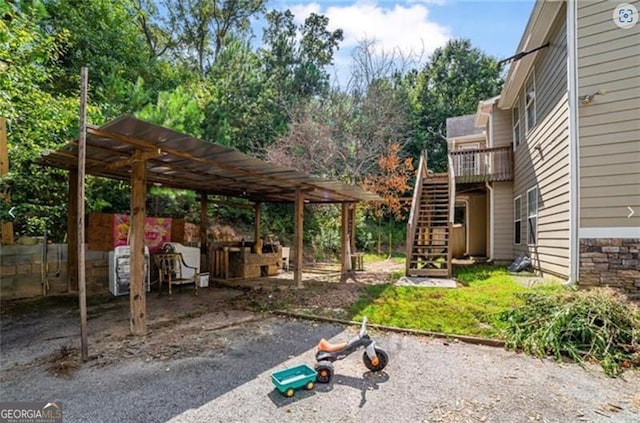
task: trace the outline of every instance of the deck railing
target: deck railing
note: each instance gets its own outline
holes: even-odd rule
[[[508,181],[513,179],[513,152],[511,146],[488,148],[469,150],[454,151],[449,153],[452,162],[453,170],[457,183],[493,182],[496,181]]]

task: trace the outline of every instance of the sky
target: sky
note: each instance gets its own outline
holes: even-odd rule
[[[533,8],[534,0],[410,0],[402,1],[380,0],[270,0],[268,8],[290,9],[300,24],[311,12],[323,14],[329,18],[329,29],[341,28],[344,32],[344,39],[335,58],[336,72],[341,80],[348,71],[351,54],[358,41],[364,38],[374,38],[378,43],[378,47],[386,50],[401,49],[405,54],[409,52],[423,52],[424,60],[437,48],[442,46],[451,38],[469,38],[473,46],[499,59],[504,59],[514,54]]]

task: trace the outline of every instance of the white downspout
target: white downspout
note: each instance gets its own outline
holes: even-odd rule
[[[485,182],[486,186],[489,191],[489,200],[490,204],[489,213],[489,256],[487,261],[492,262],[494,258],[494,213],[494,190],[489,182]],[[489,115],[489,148],[494,148],[494,112],[493,114],[494,105],[492,105],[491,113]],[[489,163],[490,166],[493,166],[493,163]]]
[[[578,282],[579,268],[579,245],[578,232],[580,215],[579,192],[579,161],[578,116],[578,82],[577,55],[577,0],[567,0],[567,48],[568,104],[569,110],[568,125],[569,129],[570,193],[570,222],[569,235],[570,241],[569,250],[570,254],[569,273],[569,279],[565,285],[572,285]]]
[[[494,192],[493,188],[489,182],[486,182],[486,186],[489,191],[490,210],[489,211],[490,214],[489,219],[489,248],[490,246],[489,252],[489,256],[487,261],[492,262],[494,257]]]

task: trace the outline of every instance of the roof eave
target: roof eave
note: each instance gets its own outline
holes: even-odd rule
[[[543,44],[563,4],[561,1],[540,1],[536,2],[523,35],[517,48],[517,52],[529,51]],[[511,108],[523,84],[533,65],[538,52],[526,56],[519,60],[511,63],[500,97],[498,105],[501,109],[507,109]]]

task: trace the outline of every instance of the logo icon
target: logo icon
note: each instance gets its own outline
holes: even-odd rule
[[[635,26],[638,20],[638,12],[637,8],[633,5],[626,3],[622,3],[615,8],[613,12],[613,18],[614,22],[619,28],[626,29],[633,28],[631,27]]]

